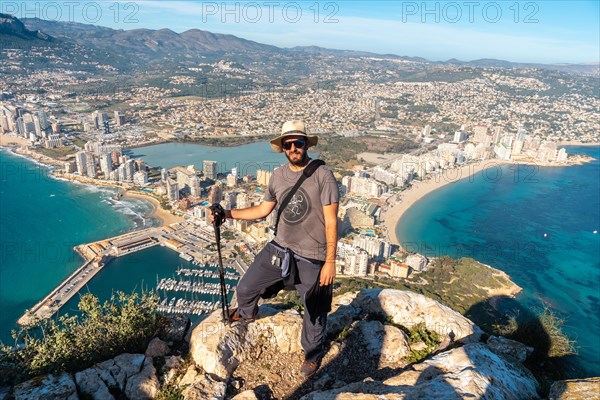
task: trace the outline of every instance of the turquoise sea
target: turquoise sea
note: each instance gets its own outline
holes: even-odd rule
[[[593,233],[600,230],[600,147],[570,147],[568,153],[585,153],[597,159],[581,166],[557,167],[496,166],[474,176],[445,186],[426,196],[407,211],[399,222],[396,232],[402,245],[429,256],[470,257],[504,271],[525,291],[517,300],[529,309],[546,305],[565,321],[565,331],[578,343],[581,363],[590,375],[600,376],[600,233]]]
[[[399,223],[397,232],[402,241],[429,255],[470,256],[507,272],[526,291],[518,300],[528,305],[540,305],[542,300],[567,321],[567,331],[581,346],[582,359],[594,375],[600,375],[600,302],[600,235],[591,233],[600,229],[600,164],[597,160],[582,166],[562,168],[517,169],[507,166],[444,187],[429,195],[410,209]],[[81,264],[79,257],[72,249],[75,245],[119,234],[157,223],[142,217],[152,210],[145,201],[131,200],[115,202],[111,197],[114,191],[57,180],[48,176],[47,168],[0,149],[0,338],[8,343],[17,318]],[[284,156],[271,152],[266,142],[230,148],[218,148],[196,145],[170,144],[133,149],[132,156],[144,158],[150,165],[167,167],[193,164],[200,168],[204,159],[217,160],[223,173],[238,165],[242,174],[253,166],[266,169],[285,162]],[[88,284],[88,289],[106,300],[114,289],[129,292],[135,289],[155,287],[157,277],[172,277],[178,266],[191,267],[172,250],[158,247],[113,261]],[[577,148],[570,151],[586,152],[600,160],[600,148]],[[75,300],[64,307],[69,312],[75,309]]]
[[[81,259],[72,249],[76,245],[142,228],[156,222],[142,217],[153,210],[150,204],[137,200],[115,201],[110,198],[115,191],[53,179],[49,174],[49,169],[5,150],[0,150],[0,306],[1,340],[10,341],[10,332],[15,326],[14,322],[21,316],[24,310],[32,306],[81,264]]]
[[[142,200],[132,199],[113,201],[114,190],[58,180],[50,176],[48,168],[0,148],[0,340],[11,344],[11,330],[16,328],[15,321],[66,277],[81,265],[82,260],[73,250],[74,246],[158,224],[157,220],[144,217],[152,211],[152,205]],[[174,143],[140,148],[129,152],[133,157],[142,158],[150,165],[169,168],[173,166],[194,164],[200,169],[204,159],[218,161],[218,172],[226,172],[237,166],[240,174],[255,174],[256,169],[270,169],[285,162],[285,157],[272,151],[266,142],[227,148]],[[177,253],[165,248],[159,247],[114,260],[89,283],[88,289],[102,299],[108,299],[114,290],[130,291],[156,287],[156,278],[173,278],[177,267],[194,268],[192,264],[178,257]],[[76,310],[78,296],[76,296],[61,309],[71,313]],[[175,292],[167,292],[160,295],[175,296]],[[200,296],[200,300],[211,299]],[[176,297],[186,297],[180,293]]]

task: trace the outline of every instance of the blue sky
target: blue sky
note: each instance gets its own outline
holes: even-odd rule
[[[30,2],[2,0],[0,11],[9,12],[17,7],[14,14],[19,17],[35,15],[45,19],[71,20],[127,30],[141,28],[157,29],[166,28],[179,32],[194,28],[220,33],[227,33],[263,43],[284,47],[315,45],[329,48],[358,50],[412,56],[420,56],[431,60],[495,58],[518,62],[567,63],[600,62],[600,1],[548,1],[482,1],[476,0],[454,1],[293,1],[280,0],[250,1],[119,1],[73,2],[66,1]]]

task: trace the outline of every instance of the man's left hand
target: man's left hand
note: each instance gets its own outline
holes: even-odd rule
[[[336,276],[335,263],[333,262],[325,262],[325,263],[322,268],[320,274],[320,286],[327,286],[333,283]]]

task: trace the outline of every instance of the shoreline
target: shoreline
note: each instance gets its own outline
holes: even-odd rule
[[[538,167],[567,167],[581,165],[596,160],[592,157],[587,157],[574,160],[570,163],[545,163],[527,159],[515,160],[507,160],[493,159],[472,163],[456,168],[448,170],[442,170],[441,174],[433,176],[429,174],[424,181],[414,181],[411,187],[390,198],[399,197],[400,201],[391,205],[387,204],[387,208],[383,213],[383,225],[384,229],[387,233],[388,240],[393,244],[398,245],[402,248],[400,241],[396,234],[396,228],[402,217],[408,210],[412,206],[427,195],[445,186],[468,178],[473,179],[476,174],[490,167],[501,167],[504,165],[524,165]],[[593,147],[600,146],[600,144],[583,144],[584,146]]]
[[[122,198],[133,198],[146,201],[151,205],[153,211],[150,214],[143,217],[144,219],[151,218],[159,219],[161,226],[184,221],[183,217],[177,216],[162,208],[158,200],[151,196],[135,192],[125,189],[125,193]],[[11,145],[9,146],[2,142],[2,146],[0,146],[16,156],[24,158],[31,162],[48,168],[61,167],[63,163],[45,156],[28,149],[23,149]],[[90,185],[96,187],[108,187],[117,190],[123,190],[123,187],[102,181],[92,181],[83,177],[70,176],[66,174],[57,174],[51,171],[50,176],[55,179],[67,181],[74,184]],[[8,135],[0,135],[0,138],[4,138]]]
[[[142,194],[138,192],[134,192],[127,190],[123,195],[123,199],[137,199],[146,201],[152,205],[153,210],[150,215],[149,215],[144,218],[155,218],[159,220],[161,226],[169,225],[174,223],[181,222],[185,220],[184,218],[176,215],[171,214],[169,211],[163,209],[160,205],[159,201],[150,195]]]
[[[435,176],[428,175],[427,179],[423,181],[414,181],[411,187],[399,193],[400,201],[392,205],[388,206],[383,215],[383,226],[387,232],[388,240],[392,243],[398,245],[402,248],[399,239],[396,234],[396,228],[403,215],[416,203],[427,195],[447,185],[469,178],[473,179],[476,174],[490,167],[496,167],[508,164],[510,163],[506,161],[494,160],[487,160],[482,163],[473,163],[449,170],[443,170],[442,173]]]

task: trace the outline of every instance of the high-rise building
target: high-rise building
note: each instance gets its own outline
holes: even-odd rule
[[[454,139],[453,142],[456,143],[460,143],[464,142],[467,138],[467,134],[465,132],[461,131],[456,131],[454,135]]]
[[[426,137],[430,136],[432,129],[433,128],[429,125],[426,125],[423,130],[422,135],[422,136]]]
[[[114,113],[114,117],[116,126],[120,126],[124,125],[126,121],[125,118],[125,117],[121,111],[115,111]]]
[[[228,174],[226,180],[227,186],[230,187],[234,187],[237,185],[237,181],[236,176],[232,174]]]
[[[87,152],[87,176],[94,178],[97,176],[96,169],[95,159],[93,153]]]
[[[168,199],[172,202],[175,202],[179,200],[179,190],[177,182],[170,179],[168,179],[167,184],[167,195]]]
[[[217,176],[217,162],[215,161],[204,160],[203,165],[203,171],[205,176],[209,179],[215,180]]]
[[[190,187],[190,192],[191,196],[196,197],[200,197],[201,195],[201,191],[200,182],[199,178],[195,175],[193,175],[188,181],[189,189]]]
[[[133,182],[133,179],[135,171],[135,160],[131,159],[128,159],[125,163],[125,181]]]
[[[164,167],[161,171],[161,181],[163,182],[167,182],[168,178],[168,173],[166,169]]]
[[[125,164],[120,164],[117,170],[118,172],[118,181],[123,182],[125,182],[127,177],[125,169]]]
[[[62,140],[61,140],[59,135],[57,134],[50,134],[46,140],[45,138],[45,147],[48,148],[52,148],[61,147],[62,145]]]
[[[221,182],[216,182],[211,188],[209,193],[208,200],[210,204],[220,203],[222,199],[222,189]]]
[[[109,179],[111,171],[113,170],[112,165],[112,159],[111,154],[106,153],[100,156],[100,168],[103,174],[105,179]]]
[[[270,171],[264,170],[257,170],[257,183],[262,186],[268,186],[272,173]]]
[[[133,181],[135,185],[141,186],[145,186],[148,182],[148,175],[146,171],[138,171],[134,173]]]
[[[77,171],[79,175],[84,176],[87,174],[87,155],[85,151],[81,151],[77,153],[76,154],[76,159]]]
[[[479,125],[474,127],[473,132],[473,137],[472,141],[476,143],[483,143],[486,147],[492,144],[492,138],[489,134],[489,130],[487,126],[481,125]]]
[[[65,173],[70,174],[74,173],[77,169],[76,163],[71,161],[68,161],[64,163],[64,167]]]
[[[242,193],[238,193],[236,199],[236,206],[241,209],[249,207],[248,200],[248,196],[246,193],[240,192]]]

